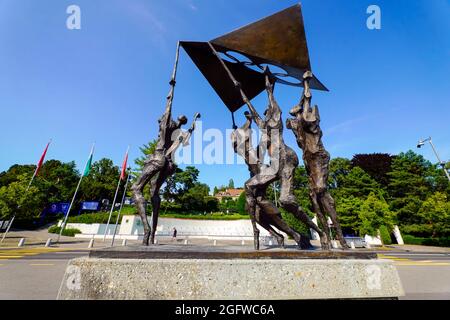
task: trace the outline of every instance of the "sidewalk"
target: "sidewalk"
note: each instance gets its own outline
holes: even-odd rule
[[[17,248],[20,239],[25,238],[25,247],[44,247],[47,240],[51,238],[53,241],[52,248],[61,248],[71,250],[87,250],[89,245],[90,239],[86,239],[62,236],[58,244],[54,243],[59,235],[47,233],[47,228],[33,231],[14,230],[10,232],[4,242],[0,244],[0,248]],[[439,253],[450,254],[450,248],[433,247],[414,245],[390,245],[383,247],[373,247],[370,249],[357,249],[357,251],[390,252],[388,251],[397,252],[426,253]],[[213,246],[213,241],[206,239],[194,239],[187,238],[189,245],[206,246]],[[241,241],[231,240],[216,240],[216,246],[243,246]],[[94,242],[94,249],[108,247],[110,248],[111,240],[104,241],[97,239]],[[170,237],[158,237],[157,239],[159,244],[174,244]],[[186,238],[182,237],[177,239],[176,244],[183,245]],[[128,240],[127,245],[139,245],[142,241],[132,241]],[[320,248],[320,241],[311,241],[316,248]],[[253,241],[245,241],[244,246],[253,246]],[[115,246],[122,246],[122,240],[115,240]],[[287,240],[285,245],[296,245],[292,240]]]
[[[423,246],[417,245],[401,245],[403,246],[397,245],[388,245],[390,246],[385,246],[387,247],[395,250],[408,252],[417,253],[426,253],[424,252],[431,253],[445,253],[450,254],[450,248],[442,247]]]

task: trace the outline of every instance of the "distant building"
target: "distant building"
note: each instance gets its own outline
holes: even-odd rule
[[[225,199],[231,198],[233,200],[237,200],[239,197],[244,191],[244,189],[226,189],[226,190],[218,192],[215,196],[215,198],[216,198],[221,202]]]

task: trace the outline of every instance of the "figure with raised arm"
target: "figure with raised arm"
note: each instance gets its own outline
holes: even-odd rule
[[[250,113],[245,111],[246,123],[240,128],[235,127],[231,137],[233,148],[236,154],[237,154],[243,158],[248,167],[251,177],[253,177],[260,173],[260,170],[262,163],[257,149],[253,148],[252,143],[252,130],[251,126],[253,121]],[[260,232],[257,226],[257,223],[269,232],[277,241],[280,246],[284,248],[284,237],[274,229],[271,224],[277,226],[271,217],[271,216],[264,212],[258,204],[258,202],[266,200],[267,185],[256,191],[256,196],[250,202],[256,202],[256,207],[255,211],[250,212],[249,208],[246,208],[250,213],[251,220],[254,234],[254,244],[255,250],[259,250],[260,246],[259,239]],[[246,196],[252,196],[254,195],[246,190]]]
[[[174,174],[176,170],[176,165],[174,161],[174,156],[177,149],[182,145],[187,145],[191,135],[195,129],[195,122],[201,115],[197,113],[194,117],[193,123],[190,129],[186,133],[180,128],[188,122],[186,116],[179,116],[176,122],[172,118],[172,107],[176,82],[176,76],[179,54],[179,46],[178,44],[174,70],[170,84],[171,88],[167,100],[165,112],[159,120],[159,134],[155,151],[153,154],[149,155],[145,162],[141,175],[132,186],[133,197],[136,204],[138,213],[142,220],[144,228],[144,235],[143,244],[148,246],[149,242],[154,245],[161,201],[160,192],[161,187],[168,177]],[[152,208],[152,223],[151,228],[148,221],[146,211],[146,202],[143,194],[145,186],[150,183],[150,188]]]
[[[336,236],[341,245],[344,249],[348,248],[342,232],[336,211],[334,200],[328,191],[327,183],[329,174],[329,169],[330,155],[326,150],[323,144],[322,139],[323,134],[320,125],[320,116],[318,106],[311,107],[312,94],[310,88],[309,82],[313,77],[312,73],[309,71],[304,74],[304,91],[299,105],[293,108],[289,113],[295,118],[287,120],[287,128],[292,130],[299,146],[303,151],[303,158],[309,181],[310,196],[314,211],[319,219],[328,237],[330,233],[326,216],[328,214],[332,221],[336,232]]]

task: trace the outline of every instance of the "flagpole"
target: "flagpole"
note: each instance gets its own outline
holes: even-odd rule
[[[26,189],[22,197],[20,202],[17,207],[17,209],[12,218],[0,242],[1,244],[4,241],[11,228],[12,225],[17,215],[17,211],[21,206],[25,200],[31,186],[33,182],[39,171],[49,146],[51,144],[52,140],[48,143],[43,155],[42,155],[40,160]]]
[[[60,239],[60,238],[65,227],[71,210],[75,200],[80,187],[82,181],[84,177],[84,172],[81,176],[76,189],[73,197],[67,212],[65,215],[63,222],[60,227],[60,231],[56,242],[59,243]],[[91,148],[91,152],[87,162],[86,163],[86,167],[87,167],[92,156],[94,151],[95,146],[95,142]]]
[[[129,173],[127,179],[124,189],[124,193],[123,194],[120,208],[116,220],[113,236],[111,244],[111,248],[114,245],[115,237],[117,231],[118,223],[120,219],[121,213],[124,205],[127,189],[131,177],[131,173]]]
[[[118,192],[119,192],[120,184],[122,180],[122,173],[119,177],[119,178],[115,194],[114,198],[110,212],[107,224],[105,230],[103,240],[105,243],[108,230],[111,220],[117,198]],[[130,147],[128,146],[126,153],[126,160],[128,157],[128,155]],[[122,168],[122,170],[126,170],[126,168]],[[126,165],[124,161],[123,165]]]

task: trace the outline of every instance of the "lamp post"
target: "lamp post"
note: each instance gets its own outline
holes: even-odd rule
[[[431,136],[430,138],[422,140],[419,141],[417,147],[418,148],[420,149],[422,147],[428,142],[431,146],[438,160],[440,165],[444,171],[446,175],[450,182],[450,175],[447,169],[446,168],[446,163],[443,161],[441,159],[432,141],[432,140]]]

